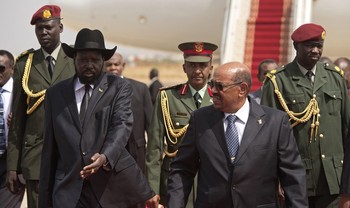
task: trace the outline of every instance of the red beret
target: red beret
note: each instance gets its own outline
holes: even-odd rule
[[[43,22],[41,21],[46,21],[54,19],[60,19],[60,14],[61,10],[59,6],[55,5],[46,5],[42,7],[36,12],[34,14],[32,17],[30,24],[33,25],[37,23],[38,21]]]
[[[205,42],[187,42],[179,45],[178,48],[184,53],[184,57],[186,61],[193,62],[208,62],[211,60],[213,52],[218,48],[218,46],[214,44]]]
[[[325,29],[321,26],[316,24],[310,23],[306,24],[304,24],[299,27],[292,33],[291,38],[294,42],[301,42],[314,40],[315,41],[321,41],[325,39],[326,33]]]

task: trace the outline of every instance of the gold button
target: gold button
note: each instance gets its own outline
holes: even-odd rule
[[[334,98],[336,98],[336,95],[333,95]]]
[[[342,165],[343,164],[343,160],[341,160]]]
[[[322,134],[319,135],[321,139],[322,138],[325,136]]]
[[[316,98],[316,96],[317,95],[313,94],[313,98]]]
[[[296,100],[291,101],[294,103],[296,103]]]
[[[180,125],[179,122],[176,122],[175,125],[178,126]]]
[[[326,156],[324,155],[320,156],[324,159]]]
[[[318,114],[316,115],[319,117],[322,115]]]

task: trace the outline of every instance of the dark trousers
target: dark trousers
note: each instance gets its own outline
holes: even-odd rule
[[[24,189],[21,189],[20,193],[16,194],[11,193],[7,187],[6,184],[6,173],[7,175],[6,166],[6,158],[3,154],[3,156],[0,156],[0,207],[13,208],[19,208],[22,202],[24,194]]]
[[[308,197],[309,204],[309,208],[338,208],[339,196],[340,195],[324,195],[320,196],[316,196]]]

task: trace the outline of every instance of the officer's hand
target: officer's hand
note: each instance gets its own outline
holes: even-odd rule
[[[10,191],[14,194],[18,194],[24,188],[24,184],[21,183],[19,179],[16,171],[8,171],[7,174],[7,186]]]
[[[159,205],[160,197],[158,194],[156,195],[155,196],[151,198],[146,201],[146,208],[164,208],[164,206],[160,204]]]
[[[350,195],[340,195],[339,203],[338,207],[341,208],[350,208]]]
[[[92,174],[96,173],[103,165],[107,163],[107,159],[105,155],[103,154],[95,153],[91,158],[92,163],[84,167],[82,171],[80,171],[80,176],[84,179],[88,177]]]

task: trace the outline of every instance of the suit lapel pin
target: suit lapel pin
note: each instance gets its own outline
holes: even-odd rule
[[[260,126],[262,123],[262,119],[258,119],[258,121],[257,121]]]
[[[99,90],[98,88],[99,92],[103,93],[103,89],[99,88]]]

